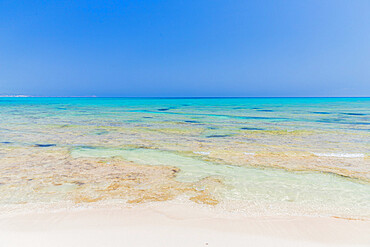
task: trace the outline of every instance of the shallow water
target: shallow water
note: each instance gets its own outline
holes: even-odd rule
[[[281,209],[288,210],[288,208],[295,206],[295,213],[300,212],[310,211],[331,213],[361,216],[366,217],[370,217],[370,186],[367,184],[362,184],[347,178],[330,174],[314,172],[290,172],[279,169],[266,169],[234,166],[203,161],[196,158],[159,150],[137,149],[108,149],[102,148],[98,149],[78,148],[72,151],[72,157],[121,157],[126,160],[145,165],[152,165],[175,166],[180,168],[180,172],[177,176],[178,181],[193,182],[209,177],[214,177],[221,178],[225,186],[220,188],[216,193],[220,197],[226,200],[233,201],[238,201],[240,209],[244,209],[243,201],[264,203],[263,208],[268,202],[271,205],[277,205]]]
[[[249,209],[253,206],[262,212],[329,215],[339,215],[349,217],[370,217],[370,128],[370,98],[234,98],[174,99],[128,98],[0,98],[0,164],[4,169],[0,170],[0,191],[6,195],[18,188],[17,196],[7,197],[2,203],[35,201],[50,198],[55,201],[67,200],[69,191],[81,189],[81,185],[61,179],[56,188],[47,178],[52,171],[63,170],[67,163],[79,158],[109,159],[118,157],[135,165],[171,166],[182,169],[176,175],[175,180],[186,184],[198,183],[209,176],[223,181],[209,192],[218,200],[219,204],[236,210]],[[26,165],[32,159],[32,171],[20,168]],[[50,154],[56,155],[50,164],[44,162]],[[89,191],[90,181],[85,181],[84,192]],[[103,179],[98,186],[112,183]],[[40,187],[43,194],[33,193]],[[78,161],[72,170],[78,169]],[[26,178],[32,182],[25,183]],[[113,166],[109,171],[114,172]]]

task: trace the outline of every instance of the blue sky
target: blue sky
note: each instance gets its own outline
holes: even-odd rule
[[[86,96],[90,95],[105,96],[370,96],[370,1],[353,0],[267,1],[226,0],[172,1],[122,1],[30,1],[0,0],[0,94],[23,94],[43,96]]]

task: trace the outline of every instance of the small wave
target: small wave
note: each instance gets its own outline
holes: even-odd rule
[[[361,158],[365,157],[365,154],[357,153],[351,153],[353,154],[349,153],[313,153],[314,155],[322,157],[336,157],[353,158]]]
[[[196,152],[194,151],[193,153],[198,154],[207,155],[211,153],[209,152],[200,152],[202,151]]]

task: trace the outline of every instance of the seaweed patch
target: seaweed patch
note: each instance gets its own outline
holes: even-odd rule
[[[260,109],[262,110],[258,110],[256,111],[265,112],[275,112],[273,110],[265,109]]]
[[[36,144],[33,146],[38,147],[53,147],[57,145],[55,144]]]
[[[341,114],[352,116],[363,116],[367,114],[357,113],[343,113]]]
[[[228,137],[232,135],[210,135],[206,137],[209,138],[219,138]]]
[[[318,114],[332,114],[329,112],[313,112],[311,113]]]
[[[266,130],[262,128],[245,127],[243,127],[239,129],[246,130]]]
[[[198,121],[190,120],[186,120],[183,122],[190,123],[201,123]]]

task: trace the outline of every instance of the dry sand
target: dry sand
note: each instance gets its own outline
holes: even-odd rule
[[[97,246],[192,246],[295,246],[370,246],[370,221],[353,220],[324,217],[292,217],[288,216],[270,217],[248,217],[235,214],[223,214],[217,213],[204,207],[190,206],[169,202],[157,203],[159,204],[142,205],[122,209],[112,208],[63,210],[52,212],[34,212],[12,215],[4,215],[0,217],[0,246],[30,246],[34,247],[51,246],[66,246],[70,247]]]

